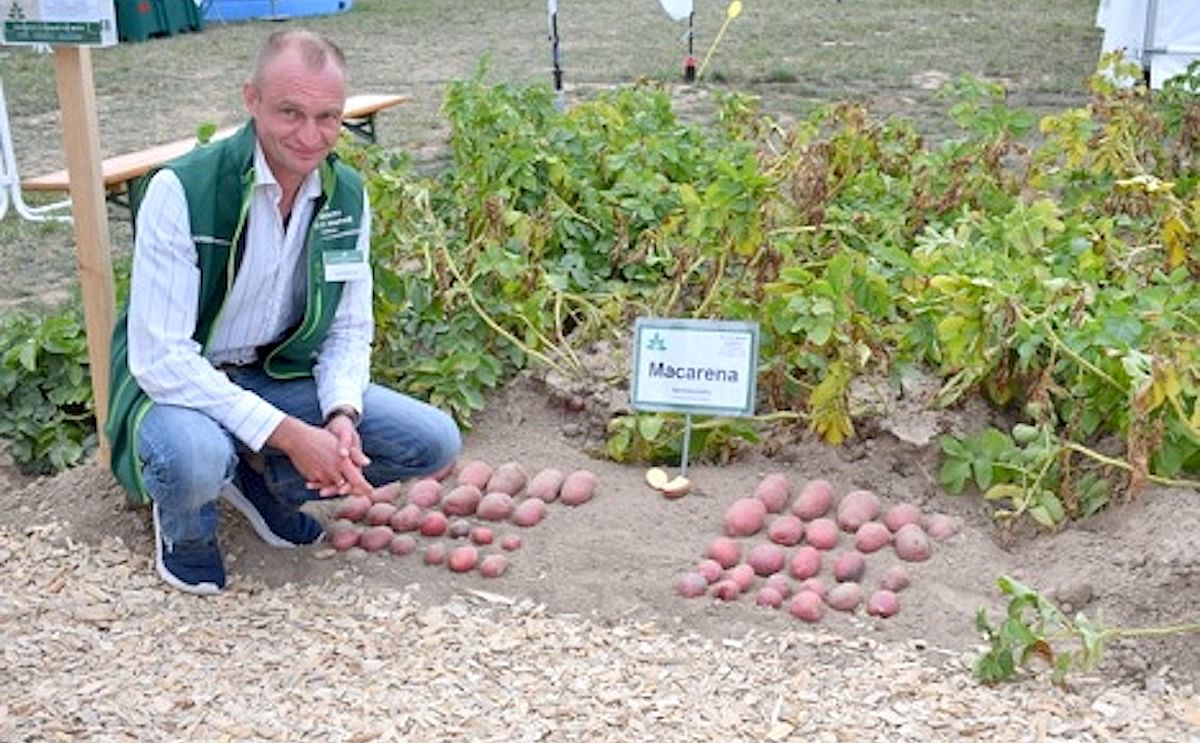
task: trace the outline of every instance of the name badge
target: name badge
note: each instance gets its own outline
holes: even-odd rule
[[[365,258],[364,252],[360,250],[335,250],[323,252],[324,276],[325,282],[344,282],[364,280],[369,277],[369,266]]]

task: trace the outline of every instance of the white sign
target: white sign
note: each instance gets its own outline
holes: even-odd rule
[[[631,402],[635,409],[733,416],[754,415],[759,339],[759,328],[757,323],[699,320],[638,318],[635,324]]]
[[[0,0],[0,44],[23,45],[112,46],[118,44],[114,0]]]

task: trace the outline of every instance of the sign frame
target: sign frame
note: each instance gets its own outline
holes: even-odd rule
[[[635,321],[633,344],[633,364],[630,388],[631,406],[637,410],[710,415],[722,417],[746,417],[755,415],[760,332],[759,323],[742,321],[638,317]],[[745,379],[741,405],[736,406],[695,404],[669,400],[659,397],[652,399],[640,381],[643,358],[649,342],[648,332],[668,335],[705,333],[746,336],[748,353],[739,372],[744,372]]]

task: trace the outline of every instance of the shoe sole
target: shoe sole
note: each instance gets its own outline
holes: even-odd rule
[[[169,585],[179,590],[193,595],[210,596],[219,594],[222,590],[220,586],[210,582],[204,582],[197,584],[189,584],[182,581],[171,573],[166,567],[163,558],[163,540],[161,534],[158,505],[154,504],[152,509],[156,547],[156,553],[155,560],[157,573],[162,580]]]
[[[324,538],[324,532],[310,543],[300,544],[291,542],[281,537],[272,531],[258,511],[235,486],[222,489],[220,497],[232,506],[244,516],[258,536],[269,546],[288,549],[294,549],[318,543]]]

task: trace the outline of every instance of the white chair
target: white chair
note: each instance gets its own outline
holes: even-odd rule
[[[71,214],[55,213],[71,207],[69,199],[40,206],[30,206],[24,201],[18,169],[13,146],[5,95],[2,81],[0,81],[0,220],[6,215],[10,200],[17,214],[28,221],[55,221],[72,222]]]

